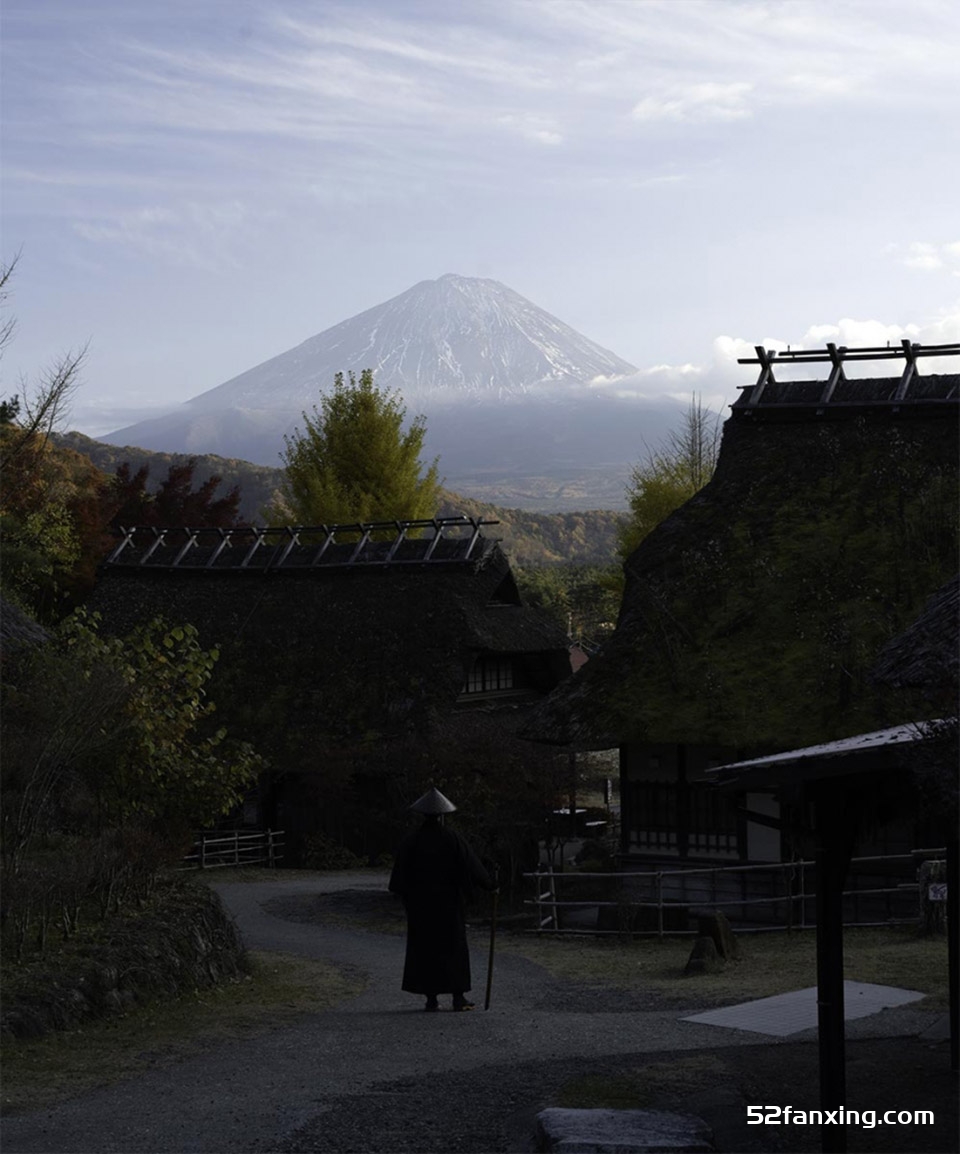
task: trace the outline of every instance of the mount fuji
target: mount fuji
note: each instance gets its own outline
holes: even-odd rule
[[[400,295],[340,323],[158,417],[123,428],[100,438],[106,442],[169,452],[210,453],[278,466],[284,439],[332,386],[335,373],[373,369],[376,386],[400,393],[409,414],[423,413],[427,422],[426,458],[438,457],[447,486],[479,498],[531,508],[554,509],[623,506],[623,487],[630,465],[675,422],[679,408],[669,400],[643,403],[618,399],[614,391],[590,386],[634,374],[637,369],[497,281],[448,275],[418,283]]]

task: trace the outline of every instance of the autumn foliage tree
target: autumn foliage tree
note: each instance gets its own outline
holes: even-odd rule
[[[0,401],[0,531],[3,537],[3,566],[0,572],[3,594],[39,616],[50,620],[60,615],[78,586],[85,580],[84,560],[100,553],[105,535],[96,514],[108,479],[83,455],[55,446],[50,436],[66,414],[78,381],[86,350],[64,353],[32,379],[21,379],[19,392]],[[0,269],[0,304],[10,295],[10,284],[17,259]],[[0,324],[0,354],[13,336],[15,321],[10,317]]]
[[[149,466],[144,465],[134,473],[128,462],[122,462],[116,469],[111,497],[114,507],[109,520],[112,529],[140,525],[228,528],[237,524],[241,497],[239,487],[235,486],[224,496],[216,497],[222,478],[214,474],[195,488],[196,461],[192,460],[184,465],[170,465],[167,476],[154,494],[148,491]]]
[[[5,944],[12,929],[16,956],[21,957],[28,931],[42,953],[51,918],[68,938],[84,919],[108,917],[132,897],[142,902],[159,880],[162,866],[181,859],[193,828],[207,827],[239,802],[265,765],[249,744],[231,740],[215,720],[215,708],[205,692],[219,653],[201,647],[192,626],[169,626],[157,618],[122,638],[101,635],[97,618],[80,612],[67,619],[53,634],[17,654],[12,671],[5,662],[3,686],[4,755],[0,768],[0,862],[3,874]]]
[[[42,431],[28,433],[14,420],[0,425],[0,455],[4,456],[0,494],[0,527],[3,537],[3,564],[0,577],[4,594],[44,620],[57,619],[91,586],[95,568],[110,542],[102,511],[109,489],[109,478],[80,453],[56,446]]]
[[[207,685],[219,656],[217,649],[202,649],[192,625],[170,626],[158,618],[142,625],[123,638],[101,635],[98,617],[79,611],[64,621],[50,641],[36,649],[4,685],[5,753],[3,768],[4,855],[8,855],[37,836],[69,828],[114,827],[134,822],[169,831],[209,824],[231,809],[256,777],[263,763],[248,744],[228,741],[225,728],[214,724],[215,704],[207,698]]]

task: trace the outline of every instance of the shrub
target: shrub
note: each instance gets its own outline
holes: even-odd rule
[[[344,870],[362,868],[366,866],[366,861],[357,856],[354,852],[322,833],[315,833],[304,839],[304,864],[306,868],[320,870]]]

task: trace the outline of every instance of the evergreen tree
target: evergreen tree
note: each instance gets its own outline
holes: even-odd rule
[[[418,416],[406,431],[402,430],[406,413],[399,395],[380,390],[374,385],[372,370],[365,369],[358,380],[352,372],[346,382],[342,373],[336,375],[333,393],[323,397],[311,416],[303,414],[305,429],[285,438],[284,473],[277,499],[267,512],[270,521],[310,525],[435,517],[441,496],[436,460],[424,471],[420,456],[426,429],[424,417]]]

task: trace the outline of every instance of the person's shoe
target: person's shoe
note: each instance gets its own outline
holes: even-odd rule
[[[425,1005],[424,1010],[428,1012],[435,1012],[439,1011],[439,1004],[436,996],[428,997]]]
[[[473,1010],[475,1008],[473,1003],[462,996],[453,1000],[452,1010],[461,1012]]]

